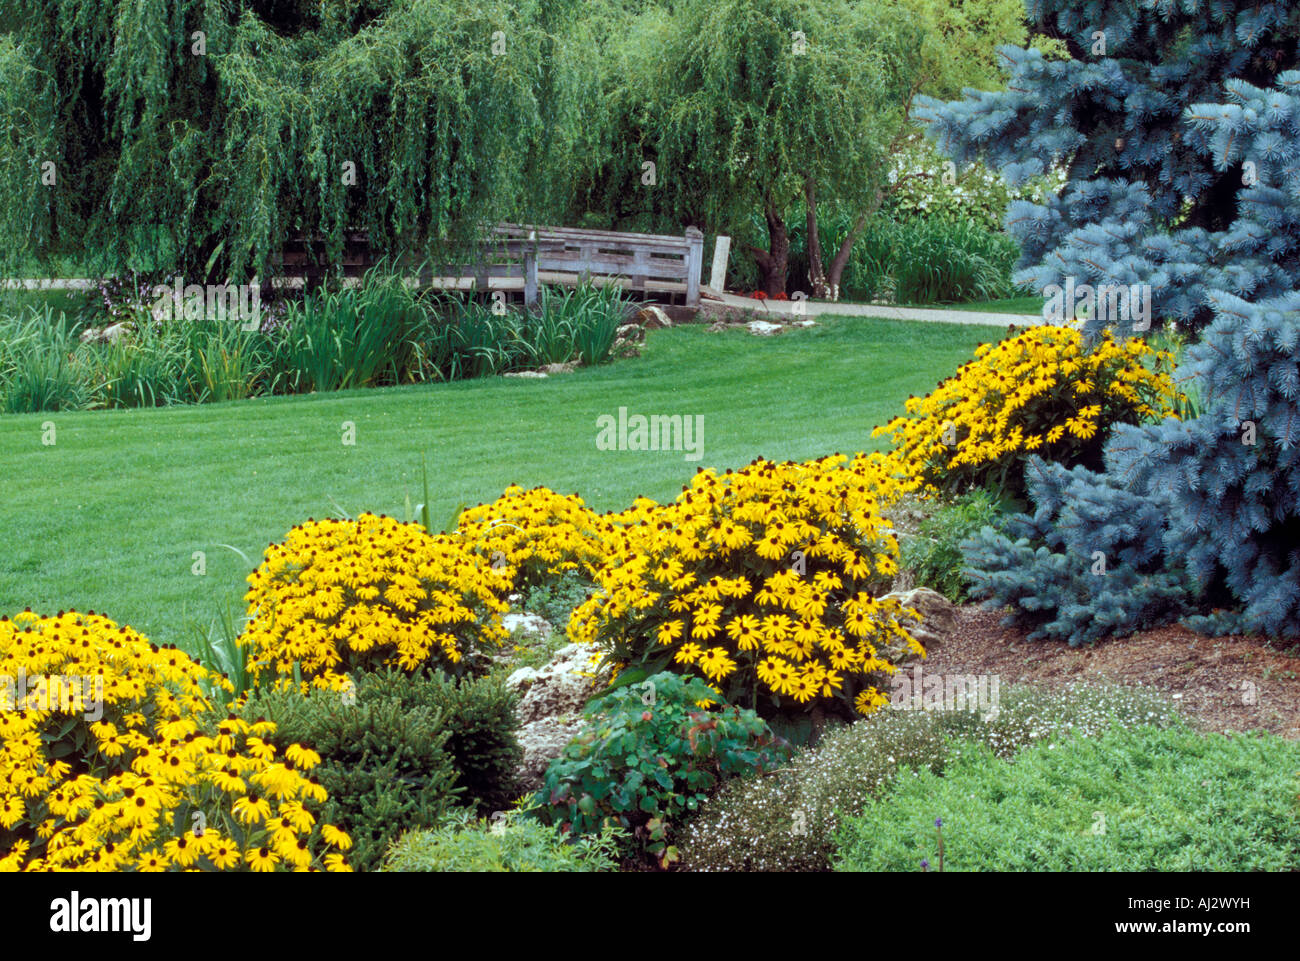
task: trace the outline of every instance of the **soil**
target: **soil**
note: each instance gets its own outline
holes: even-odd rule
[[[1024,682],[1050,687],[1085,681],[1094,681],[1147,686],[1169,694],[1189,721],[1202,729],[1216,731],[1264,730],[1289,738],[1300,738],[1300,653],[1294,648],[1288,653],[1260,638],[1239,636],[1207,637],[1180,626],[1169,626],[1074,649],[1058,641],[1026,641],[1025,631],[1000,625],[1001,614],[970,606],[958,608],[953,638],[931,649],[922,669],[928,672],[998,676],[1002,684]]]

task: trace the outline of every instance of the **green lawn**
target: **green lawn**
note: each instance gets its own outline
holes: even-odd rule
[[[989,301],[958,303],[930,306],[939,306],[943,309],[980,312],[1021,314],[1042,316],[1044,298],[1040,295],[1030,295]]]
[[[404,497],[420,500],[420,456],[428,455],[435,519],[445,521],[457,503],[492,500],[511,482],[579,492],[596,510],[619,509],[638,494],[669,500],[700,466],[737,467],[756,457],[798,458],[875,448],[869,430],[899,411],[907,395],[925,393],[1001,329],[861,319],[830,319],[813,328],[762,339],[741,331],[710,335],[701,325],[653,332],[642,357],[544,380],[500,379],[149,410],[104,411],[0,417],[0,500],[5,529],[0,555],[0,611],[94,609],[135,627],[159,643],[188,643],[184,616],[210,617],[226,599],[239,599],[247,566],[225,543],[257,559],[267,544],[307,517],[368,510],[404,517]],[[704,459],[689,463],[681,452],[603,451],[596,449],[596,418],[624,406],[630,413],[704,415]],[[344,421],[356,424],[356,446],[342,444]],[[192,574],[195,551],[206,552],[206,575]],[[46,421],[58,431],[54,446],[41,444]]]

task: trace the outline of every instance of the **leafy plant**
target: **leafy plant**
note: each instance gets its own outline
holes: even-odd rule
[[[248,670],[249,648],[238,645],[238,640],[241,630],[231,604],[227,602],[225,606],[220,608],[212,622],[205,626],[196,621],[190,621],[191,633],[195,640],[196,660],[210,672],[222,676],[233,687],[228,693],[238,700],[253,688],[252,678]],[[210,695],[217,701],[219,688],[214,688]]]
[[[1092,737],[1109,730],[1114,724],[1168,726],[1177,716],[1171,701],[1148,690],[1088,684],[1053,690],[1017,685],[999,686],[995,703],[968,710],[891,709],[829,731],[815,747],[798,751],[788,764],[760,777],[726,782],[680,833],[681,867],[701,871],[827,871],[831,865],[834,832],[845,817],[855,815],[874,799],[886,796],[902,768],[940,774],[977,744],[1001,758],[1012,758],[1032,744],[1058,745],[1067,737]]]
[[[967,598],[967,587],[963,569],[967,563],[959,545],[985,526],[993,523],[1000,517],[1000,503],[989,491],[976,488],[950,501],[937,504],[929,514],[922,519],[917,530],[909,536],[900,537],[900,569],[910,572],[915,584],[934,589],[956,603],[963,603]]]
[[[1295,809],[1300,746],[1269,734],[1198,734],[1178,724],[1167,728],[1115,728],[1099,736],[1033,746],[1019,753],[1013,763],[999,759],[984,745],[970,745],[941,773],[920,769],[895,779],[889,792],[866,803],[860,814],[846,818],[833,834],[837,871],[913,871],[936,851],[935,820],[941,818],[946,871],[1275,871],[1292,869],[1300,857],[1300,822]]]
[[[449,734],[444,746],[452,759],[458,774],[457,785],[465,790],[463,801],[477,808],[480,813],[489,813],[506,807],[516,793],[516,770],[523,756],[516,736],[517,720],[515,709],[518,697],[499,677],[449,679],[436,672],[424,672],[411,675],[395,668],[362,676],[356,688],[359,700],[392,700],[408,711],[425,710],[447,718]]]
[[[618,866],[618,843],[622,836],[620,828],[607,827],[599,833],[568,839],[555,826],[547,826],[516,811],[501,812],[489,821],[477,819],[469,812],[451,812],[435,830],[407,832],[391,844],[381,870],[395,872],[599,872],[616,870]]]
[[[542,787],[534,797],[538,817],[572,835],[594,834],[612,822],[632,832],[628,851],[652,856],[665,868],[678,858],[671,834],[684,815],[697,809],[721,780],[767,770],[787,757],[787,748],[752,711],[719,703],[717,695],[699,678],[687,679],[665,672],[613,691],[591,703],[585,711],[589,724],[547,769]]]
[[[388,845],[402,830],[433,827],[462,798],[454,760],[447,748],[455,721],[446,714],[426,708],[408,708],[393,698],[365,698],[328,691],[264,690],[254,693],[240,711],[243,716],[254,721],[265,718],[277,726],[266,738],[281,751],[296,742],[315,751],[322,759],[313,777],[329,794],[325,816],[346,830],[354,843],[348,859],[356,870],[371,870],[378,866]]]
[[[553,625],[565,625],[572,614],[592,593],[595,585],[581,572],[571,569],[560,573],[552,579],[541,582],[526,592],[522,604],[523,610],[538,614]]]

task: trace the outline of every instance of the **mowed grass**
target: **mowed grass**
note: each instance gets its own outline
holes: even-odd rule
[[[445,524],[458,503],[491,501],[510,483],[579,493],[596,510],[619,509],[641,494],[665,501],[675,496],[698,467],[740,467],[757,456],[798,459],[879,448],[870,430],[899,412],[909,394],[924,394],[970,356],[977,344],[1005,333],[994,328],[832,317],[813,328],[761,339],[739,330],[715,335],[699,325],[652,332],[641,357],[543,380],[505,378],[161,409],[0,416],[0,499],[4,528],[0,544],[0,613],[92,609],[129,624],[157,642],[190,645],[189,618],[206,622],[227,602],[240,603],[249,566],[229,545],[257,561],[265,547],[308,518],[373,510],[406,520],[405,499],[422,500],[421,455],[427,457],[434,521]],[[703,415],[703,458],[691,463],[682,452],[598,451],[596,420],[622,407],[632,414]],[[345,421],[355,425],[355,445],[344,445]],[[52,424],[55,444],[41,443]]]

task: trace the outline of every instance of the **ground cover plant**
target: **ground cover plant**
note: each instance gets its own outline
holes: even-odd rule
[[[973,870],[991,871],[1292,871],[1300,854],[1300,813],[1295,802],[1300,745],[1271,735],[1201,734],[1176,724],[1166,728],[1118,726],[1098,736],[1030,746],[1011,761],[997,760],[984,745],[969,745],[940,774],[922,770],[900,771],[890,790],[842,822],[834,834],[837,871]]]
[[[830,871],[838,825],[888,793],[896,778],[906,769],[942,774],[960,758],[978,749],[1006,759],[1035,744],[1060,744],[1070,737],[1094,737],[1115,725],[1167,725],[1177,716],[1172,702],[1150,692],[1108,686],[1077,685],[1053,693],[1025,686],[999,688],[995,705],[941,705],[932,710],[888,708],[860,721],[831,730],[817,746],[796,753],[790,763],[761,777],[726,783],[685,827],[679,844],[683,869],[701,871]]]
[[[392,843],[385,857],[382,870],[396,872],[537,872],[577,873],[614,871],[619,867],[618,844],[623,832],[613,828],[575,838],[567,836],[557,828],[510,810],[490,819],[476,819],[466,811],[452,815],[438,828],[430,831],[411,831]]]

